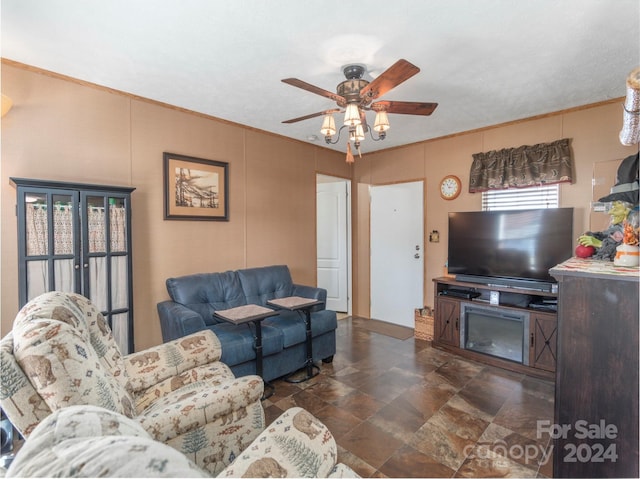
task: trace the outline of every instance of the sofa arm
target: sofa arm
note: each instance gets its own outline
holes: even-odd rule
[[[328,428],[307,411],[299,407],[293,407],[284,412],[270,425],[227,467],[216,477],[326,477],[332,472],[337,460],[337,444]]]
[[[31,383],[13,354],[14,348],[13,334],[11,330],[0,342],[0,382],[2,386],[0,405],[3,411],[22,436],[27,438],[40,421],[38,414],[46,415],[51,413],[50,408]],[[31,407],[23,407],[27,404]]]
[[[259,376],[249,375],[227,381],[218,387],[208,387],[194,388],[189,391],[178,390],[161,398],[137,417],[138,422],[157,440],[167,442],[192,430],[203,427],[219,418],[233,414],[237,417],[241,417],[246,414],[246,409],[252,404],[259,404],[264,391],[264,382]],[[226,424],[223,429],[229,428]]]
[[[222,350],[220,341],[212,331],[207,329],[142,351],[124,356],[124,360],[126,371],[129,377],[130,385],[135,393],[145,390],[162,381],[196,367],[208,364],[220,360]]]
[[[147,432],[135,421],[113,411],[88,405],[61,408],[44,419],[22,446],[6,473],[6,477],[209,477],[180,452],[169,446],[153,440]]]
[[[324,310],[326,306],[327,291],[323,288],[314,287],[305,285],[293,284],[293,296],[300,296],[300,297],[316,299],[323,302],[322,304],[313,307],[310,311],[317,311]]]
[[[181,304],[171,301],[165,301],[158,303],[157,308],[160,320],[162,335],[165,342],[185,336],[206,329],[206,325],[203,318],[196,312]]]

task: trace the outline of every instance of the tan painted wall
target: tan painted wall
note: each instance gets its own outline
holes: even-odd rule
[[[17,309],[17,262],[15,192],[8,179],[12,176],[92,183],[134,186],[133,205],[134,304],[136,349],[141,349],[162,342],[155,304],[167,297],[164,281],[167,277],[205,271],[217,271],[279,263],[288,263],[295,281],[307,284],[316,284],[315,179],[316,172],[353,179],[353,314],[369,316],[369,185],[425,179],[425,304],[433,305],[432,278],[442,275],[447,253],[447,211],[480,210],[480,195],[464,192],[452,202],[439,198],[438,181],[447,174],[459,175],[466,190],[472,153],[571,138],[576,168],[576,184],[561,186],[561,205],[576,207],[574,234],[586,230],[594,162],[623,158],[637,151],[637,147],[623,147],[617,139],[622,120],[621,101],[365,155],[352,167],[345,164],[343,154],[124,95],[13,65],[2,64],[2,92],[12,97],[15,106],[2,121],[1,144],[1,295],[2,333],[10,329]],[[166,151],[230,163],[230,222],[164,221],[163,216],[162,152]],[[440,231],[440,243],[428,243],[428,234],[433,230]]]
[[[481,210],[481,195],[468,193],[469,171],[474,153],[548,142],[563,138],[570,138],[575,162],[575,183],[561,185],[560,198],[561,206],[574,208],[574,233],[575,237],[589,228],[589,211],[592,194],[591,182],[594,163],[605,160],[622,159],[638,151],[637,146],[627,148],[619,143],[618,134],[622,125],[621,100],[605,104],[491,128],[459,135],[369,154],[362,160],[356,161],[354,177],[358,193],[356,210],[359,233],[355,238],[357,252],[353,283],[359,285],[354,303],[354,314],[369,316],[369,304],[368,300],[370,276],[368,261],[369,255],[368,224],[369,209],[367,189],[370,184],[374,185],[413,180],[424,177],[426,182],[425,255],[425,304],[433,306],[433,278],[443,275],[447,254],[448,211]],[[449,173],[461,178],[464,192],[454,201],[445,201],[439,197],[439,181]],[[440,243],[429,243],[428,235],[433,230],[440,231]]]
[[[132,199],[135,343],[138,350],[160,343],[161,337],[156,303],[168,298],[164,282],[167,277],[199,272],[209,272],[273,264],[288,264],[295,282],[316,285],[315,171],[350,178],[352,168],[345,164],[343,154],[183,111],[13,65],[2,64],[2,92],[12,97],[14,108],[2,119],[1,174],[1,292],[2,334],[9,330],[18,308],[15,191],[8,179],[13,176],[101,184],[135,186]],[[162,155],[164,151],[230,163],[230,222],[163,221],[163,190]]]

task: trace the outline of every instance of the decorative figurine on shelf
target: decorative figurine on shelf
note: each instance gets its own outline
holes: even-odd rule
[[[615,266],[620,266],[635,267],[639,265],[640,261],[639,235],[640,231],[638,217],[638,207],[636,206],[628,215],[623,224],[623,243],[616,248],[616,254],[613,261]]]
[[[629,204],[621,201],[615,201],[608,212],[611,216],[610,226],[606,230],[598,232],[593,232],[589,231],[579,237],[578,242],[581,246],[594,248],[592,257],[595,259],[608,260],[612,261],[616,254],[616,247],[621,244],[623,239],[623,223],[627,216],[630,210]]]
[[[611,217],[610,225],[605,231],[593,232],[588,231],[578,238],[578,245],[576,249],[576,256],[583,257],[591,256],[596,259],[613,261],[616,256],[616,248],[623,243],[624,235],[624,222],[628,216],[633,217],[633,214],[629,214],[635,206],[636,210],[639,202],[639,184],[638,175],[639,155],[635,154],[624,159],[618,168],[616,179],[616,184],[612,187],[609,195],[598,200],[604,203],[611,203],[608,213]],[[639,225],[633,225],[634,229]]]
[[[640,188],[639,179],[640,152],[623,159],[619,166],[616,175],[616,183],[611,189],[609,195],[599,199],[600,202],[622,201],[634,205],[638,205]]]

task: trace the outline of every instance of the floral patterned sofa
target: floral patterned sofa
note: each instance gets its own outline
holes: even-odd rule
[[[116,412],[93,406],[73,406],[58,410],[40,423],[20,450],[6,472],[7,477],[210,477],[209,472],[200,468],[185,455],[157,441],[136,421]],[[328,429],[313,416],[303,409],[296,407],[286,411],[262,433],[230,465],[220,472],[219,477],[359,477],[344,464],[336,464],[337,450],[336,443]]]
[[[218,338],[210,331],[203,331],[130,355],[122,356],[103,317],[86,297],[70,293],[50,292],[33,299],[22,308],[15,319],[12,331],[0,341],[1,389],[0,403],[8,418],[24,437],[28,438],[36,426],[53,412],[74,405],[90,405],[102,407],[132,419],[154,439],[169,445],[192,459],[200,469],[215,475],[229,464],[264,430],[264,413],[260,399],[263,394],[264,383],[260,377],[253,375],[236,378],[228,366],[220,361],[221,347]]]

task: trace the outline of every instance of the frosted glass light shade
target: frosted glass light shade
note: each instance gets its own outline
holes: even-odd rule
[[[358,106],[354,103],[349,103],[346,108],[344,120],[344,125],[352,127],[352,126],[356,126],[361,124],[360,114]]]
[[[336,132],[335,121],[332,114],[325,115],[321,129],[321,133],[326,136],[333,136]]]
[[[378,111],[375,118],[374,125],[374,131],[378,132],[378,133],[386,131],[390,128],[390,124],[388,118],[387,111]]]
[[[364,132],[363,127],[361,124],[356,126],[354,138],[357,141],[361,141],[365,139],[365,135]]]

